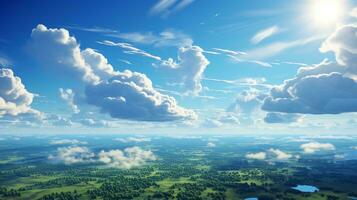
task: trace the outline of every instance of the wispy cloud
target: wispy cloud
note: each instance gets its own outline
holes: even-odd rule
[[[101,44],[109,46],[113,46],[121,48],[125,51],[123,52],[129,54],[134,54],[154,59],[158,61],[160,61],[162,60],[161,57],[153,55],[145,51],[135,47],[132,45],[128,43],[117,43],[107,40],[103,40],[105,41],[98,41],[99,44]]]
[[[265,46],[254,49],[247,51],[246,55],[241,58],[245,59],[263,59],[271,57],[276,55],[284,51],[285,50],[300,46],[302,46],[322,39],[325,37],[319,36],[317,37],[311,37],[290,41],[285,41],[272,43]]]
[[[211,49],[217,52],[225,54],[234,56],[241,55],[245,55],[246,53],[242,51],[237,51],[225,49],[219,48],[213,48]]]
[[[193,0],[160,0],[151,8],[149,13],[152,15],[159,15],[163,17],[166,17],[173,13],[183,9],[188,6],[195,1]]]
[[[269,37],[270,37],[276,34],[280,31],[280,28],[277,26],[274,26],[261,30],[254,35],[251,40],[251,41],[253,44],[257,44],[266,39]]]
[[[86,144],[88,143],[84,141],[80,141],[76,139],[61,139],[57,140],[52,140],[50,143],[50,144],[55,145],[65,145],[69,144],[74,145],[82,144]]]
[[[273,86],[269,84],[266,83],[266,79],[264,78],[247,78],[231,80],[224,79],[208,78],[207,77],[202,79],[202,80],[208,81],[217,82],[234,85],[237,86],[261,86],[267,88],[272,88]]]
[[[133,64],[130,62],[130,61],[122,59],[117,59],[120,61],[126,64],[131,65]]]
[[[271,67],[273,66],[269,63],[262,61],[251,59],[244,59],[242,58],[247,57],[247,53],[242,51],[238,51],[226,49],[218,48],[212,48],[212,51],[209,51],[210,54],[214,54],[216,55],[221,54],[225,55],[230,58],[233,62],[252,63],[257,64],[264,67]]]
[[[125,138],[116,138],[113,140],[119,141],[124,143],[133,142],[150,142],[151,140],[151,138],[137,137],[129,137]]]
[[[84,31],[88,32],[101,33],[116,33],[119,31],[111,29],[107,28],[99,27],[95,26],[93,27],[89,27],[73,26],[68,26],[65,28],[76,30]]]
[[[177,46],[177,47],[186,46],[190,46],[194,43],[190,36],[178,30],[174,29],[167,29],[163,31],[158,33],[148,32],[126,32],[107,34],[107,36],[118,38],[125,40],[132,43],[136,43],[157,46],[155,47]]]

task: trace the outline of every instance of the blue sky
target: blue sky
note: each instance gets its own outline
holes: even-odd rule
[[[356,2],[351,0],[302,0],[292,1],[274,0],[260,1],[226,0],[221,2],[197,0],[154,0],[146,1],[1,1],[0,64],[0,133],[98,133],[132,133],[193,134],[244,134],[309,133],[313,134],[332,133],[353,133],[356,127],[357,91],[355,57],[357,60]]]

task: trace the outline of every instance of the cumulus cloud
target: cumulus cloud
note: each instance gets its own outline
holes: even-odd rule
[[[61,99],[62,99],[70,106],[74,113],[79,113],[80,111],[78,107],[74,102],[75,93],[71,90],[73,89],[67,89],[59,88],[59,91]]]
[[[84,141],[80,141],[76,139],[60,139],[56,140],[51,140],[50,144],[57,145],[72,144],[70,145],[82,144],[86,144],[88,143]]]
[[[278,149],[274,149],[272,148],[268,150],[268,152],[273,154],[276,159],[281,160],[286,160],[292,158],[292,155],[284,152]]]
[[[301,116],[296,114],[286,113],[267,113],[264,119],[265,122],[268,123],[291,123],[298,122]]]
[[[55,117],[46,118],[46,120],[48,120],[52,121],[52,125],[62,127],[68,127],[73,125],[73,123],[70,119],[59,116],[55,116]]]
[[[79,45],[74,37],[69,35],[68,31],[64,29],[50,29],[43,25],[38,25],[32,32],[30,41],[28,47],[33,55],[42,63],[47,67],[51,67],[57,70],[64,69],[68,73],[77,75],[83,81],[85,89],[85,100],[88,104],[96,106],[104,113],[108,113],[114,118],[119,118],[132,120],[151,121],[166,121],[188,119],[196,118],[196,114],[191,110],[185,109],[177,105],[176,100],[172,97],[162,94],[153,88],[151,80],[145,75],[140,73],[127,70],[123,72],[115,71],[104,56],[92,49],[81,50]]]
[[[268,98],[266,98],[262,107],[265,110],[272,112],[299,113],[314,114],[336,114],[348,112],[357,112],[357,84],[356,79],[357,71],[357,67],[356,63],[357,59],[357,26],[353,25],[346,25],[339,28],[324,41],[320,49],[323,52],[333,51],[337,62],[329,62],[325,60],[319,64],[312,66],[300,68],[295,78],[287,80],[283,84],[272,89]]]
[[[318,151],[335,150],[335,146],[329,143],[309,142],[311,143],[306,143],[301,145],[300,148],[303,149],[304,153],[305,153],[309,154],[314,153]]]
[[[53,156],[54,155],[50,155],[49,158],[51,160],[62,162],[69,165],[72,164],[81,163],[85,163],[92,162],[95,156],[96,155],[87,148],[87,147],[72,146],[70,147],[66,147],[58,148],[57,151],[57,155]]]
[[[266,159],[266,153],[264,152],[259,152],[257,153],[249,153],[244,156],[248,159],[264,160]]]
[[[337,72],[334,72],[329,74],[324,74],[312,75],[301,78],[297,78],[286,81],[284,85],[272,89],[269,97],[265,99],[262,109],[273,112],[299,113],[308,114],[337,114],[345,112],[357,112],[357,85],[356,81]]]
[[[125,138],[115,138],[116,141],[125,142],[123,143],[132,142],[150,142],[151,140],[150,138],[138,137],[129,137]]]
[[[168,60],[162,61],[160,66],[174,73],[177,78],[184,84],[186,90],[195,93],[193,94],[198,94],[202,89],[201,81],[203,73],[209,63],[207,59],[203,54],[203,49],[197,46],[187,46],[179,48],[178,55],[178,60],[177,62],[170,58]]]
[[[82,119],[78,120],[79,123],[85,126],[90,127],[98,127],[96,128],[103,127],[108,127],[109,125],[108,121],[104,120],[97,120],[89,118],[84,118],[86,119]]]
[[[143,74],[126,70],[106,81],[103,81],[98,84],[92,85],[88,85],[85,90],[88,104],[94,105],[100,108],[102,112],[108,113],[115,118],[119,118],[142,121],[169,121],[181,119],[193,119],[197,117],[194,112],[178,106],[176,101],[174,98],[167,95],[163,95],[153,88],[151,80]]]
[[[29,42],[28,49],[31,54],[36,57],[38,61],[47,67],[50,67],[56,70],[63,70],[67,73],[73,74],[87,82],[97,82],[101,79],[96,75],[95,75],[91,66],[87,65],[84,59],[81,54],[81,50],[79,45],[74,37],[69,35],[69,32],[65,29],[50,29],[40,23],[36,28],[33,29],[31,35],[31,39]]]
[[[15,116],[22,114],[39,114],[37,110],[32,109],[31,106],[33,99],[35,95],[27,91],[20,78],[14,75],[13,70],[6,68],[0,68],[0,118],[6,115]]]
[[[280,30],[278,26],[274,26],[261,30],[252,37],[251,41],[253,44],[257,44],[269,37],[270,37],[279,32],[279,30]]]
[[[156,160],[156,156],[150,151],[148,151],[144,150],[139,147],[130,147],[132,148],[127,148],[122,151],[123,150],[119,150],[101,151],[99,154],[99,161],[111,167],[125,169],[129,169],[134,167],[138,167],[144,164],[149,161],[153,161]]]
[[[293,158],[293,155],[285,152],[281,150],[272,148],[271,148],[266,151],[264,151],[256,153],[249,153],[244,156],[248,159],[264,160],[269,159],[277,160],[282,161],[287,160]]]
[[[252,87],[246,90],[245,90],[238,94],[238,96],[234,102],[230,105],[228,107],[226,110],[227,112],[234,113],[236,117],[238,117],[239,120],[241,124],[254,124],[258,118],[259,118],[263,117],[259,115],[261,114],[260,110],[260,107],[263,101],[266,96],[265,92],[262,91]]]
[[[240,124],[239,114],[231,112],[218,112],[214,114],[213,113],[213,117],[207,118],[201,123],[201,126],[207,128],[217,128],[226,125],[230,125],[235,126]]]

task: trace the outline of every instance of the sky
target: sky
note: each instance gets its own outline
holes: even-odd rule
[[[293,1],[275,0],[252,0],[248,3],[242,0],[206,1],[201,0],[93,1],[38,1],[6,1],[0,3],[0,127],[0,134],[80,134],[103,133],[168,134],[340,134],[353,134],[357,127],[357,23],[357,2],[352,0],[297,0]]]

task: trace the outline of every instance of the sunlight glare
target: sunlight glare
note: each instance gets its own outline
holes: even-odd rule
[[[343,1],[341,0],[311,0],[311,8],[310,13],[311,17],[310,17],[317,26],[331,26],[335,25],[341,21],[343,12]]]

